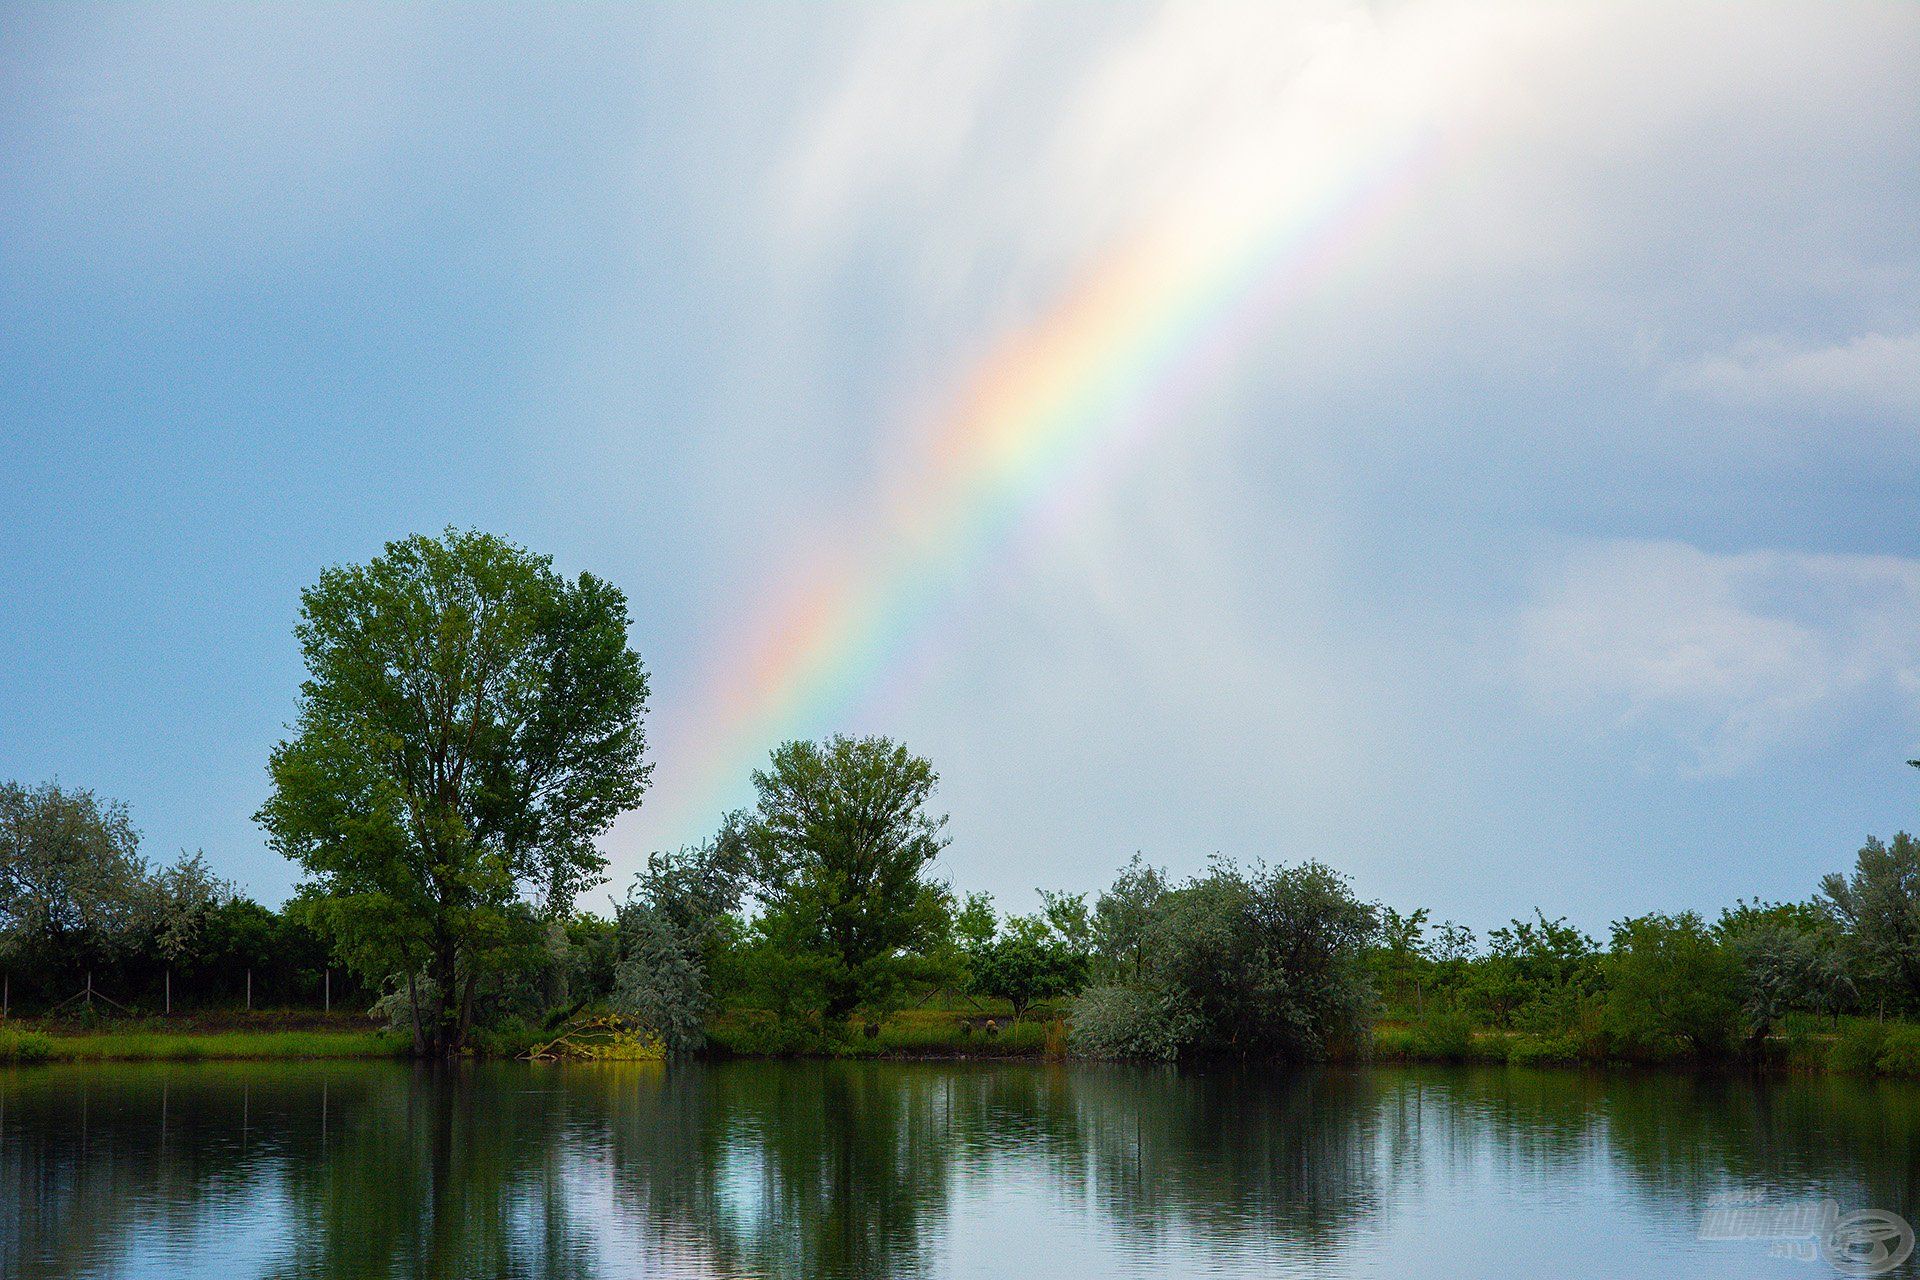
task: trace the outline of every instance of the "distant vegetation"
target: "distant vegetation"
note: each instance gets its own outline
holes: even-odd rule
[[[1758,1062],[1920,1075],[1920,955],[1920,844],[1905,834],[1869,843],[1804,902],[1736,904],[1711,920],[1689,911],[1618,920],[1603,941],[1541,911],[1486,933],[1364,901],[1328,866],[1215,863],[1179,882],[1136,856],[1102,894],[1042,893],[1040,912],[1006,917],[985,894],[958,895],[932,871],[947,838],[931,763],[883,737],[784,743],[752,777],[757,799],[698,846],[654,855],[610,918],[578,910],[577,896],[605,873],[593,841],[642,795],[646,674],[628,645],[625,597],[589,574],[569,583],[542,558],[483,534],[395,542],[369,565],[328,571],[305,596],[298,633],[309,669],[293,738],[273,751],[263,823],[274,845],[307,873],[296,896],[278,912],[248,900],[195,854],[149,866],[125,807],[61,784],[0,784],[0,964],[7,1007],[41,1025],[0,1029],[0,1059],[224,1053],[149,1025],[117,1055],[95,1021],[242,1006],[312,1010],[327,998],[388,1023],[387,1039],[364,1032],[351,1050],[445,1056],[565,1046],[569,1027],[631,1028],[667,1054],[1067,1054],[1162,1061],[1220,1057],[1293,1061],[1368,1057],[1531,1062]],[[328,1027],[286,1026],[284,1051],[327,1050]]]

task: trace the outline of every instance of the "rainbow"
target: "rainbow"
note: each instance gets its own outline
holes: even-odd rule
[[[825,556],[801,579],[805,585],[753,628],[747,642],[716,668],[692,747],[695,774],[670,794],[662,833],[695,840],[714,828],[728,798],[743,798],[749,773],[783,739],[828,732],[893,665],[930,615],[1057,495],[1077,491],[1125,458],[1224,378],[1288,305],[1314,289],[1400,209],[1433,169],[1439,148],[1429,135],[1418,134],[1359,149],[1365,156],[1322,166],[1309,191],[1295,191],[1264,212],[1227,225],[1170,220],[1109,251],[1038,321],[1005,336],[968,381],[957,405],[938,422],[925,455],[893,486],[885,531],[860,554]]]

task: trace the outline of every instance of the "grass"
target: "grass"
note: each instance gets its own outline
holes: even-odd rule
[[[0,1030],[0,1062],[65,1062],[371,1058],[396,1056],[406,1045],[387,1033],[342,1031],[165,1032],[146,1030],[114,1031],[80,1034],[57,1034],[27,1030]]]
[[[1531,1066],[1565,1065],[1644,1064],[1641,1059],[1608,1052],[1606,1044],[1573,1032],[1544,1034],[1473,1027],[1462,1039],[1462,1025],[1431,1017],[1425,1021],[1385,1021],[1372,1028],[1371,1060],[1404,1063],[1478,1062]],[[1837,1019],[1792,1015],[1778,1026],[1761,1061],[1746,1064],[1796,1072],[1920,1079],[1920,1023],[1856,1017]]]
[[[781,1020],[766,1012],[733,1009],[715,1017],[708,1029],[711,1046],[724,1056],[759,1058],[814,1057],[859,1058],[985,1058],[1024,1059],[1065,1057],[1064,1027],[1059,1018],[1038,1013],[1016,1022],[1004,1013],[989,1018],[948,1010],[918,1009],[895,1012],[877,1023],[852,1022],[841,1035],[827,1036],[816,1026]]]

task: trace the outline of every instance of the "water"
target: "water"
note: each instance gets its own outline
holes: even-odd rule
[[[1831,1199],[1842,1213],[1871,1207],[1915,1218],[1920,1161],[1920,1089],[1837,1079],[1756,1083],[1671,1076],[1456,1069],[1246,1073],[1035,1065],[781,1063],[665,1069],[648,1064],[543,1067],[503,1064],[448,1071],[388,1063],[59,1066],[0,1071],[0,1277],[529,1276],[1109,1277],[1113,1276],[1832,1277],[1832,1264],[1788,1256],[1812,1240],[1699,1239],[1703,1213],[1731,1194],[1777,1207]]]

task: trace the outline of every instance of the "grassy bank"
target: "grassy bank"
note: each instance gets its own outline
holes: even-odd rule
[[[1791,1017],[1757,1049],[1742,1045],[1743,1052],[1717,1055],[1705,1063],[1676,1044],[1664,1051],[1624,1051],[1599,1035],[1575,1031],[1549,1034],[1481,1028],[1444,1016],[1422,1021],[1380,1024],[1373,1029],[1371,1059],[1380,1062],[1478,1063],[1525,1065],[1721,1066],[1735,1064],[1790,1071],[1920,1079],[1920,1023],[1859,1018],[1827,1019]]]
[[[877,1022],[851,1024],[838,1034],[828,1036],[815,1026],[783,1021],[760,1011],[732,1010],[717,1016],[708,1027],[709,1046],[717,1056],[768,1058],[821,1057],[850,1058],[944,1058],[1029,1059],[1066,1057],[1065,1025],[1057,1015],[1034,1015],[1016,1021],[1008,1014],[983,1014],[945,1010],[913,1010],[897,1012]]]
[[[73,1033],[28,1029],[0,1029],[0,1062],[154,1061],[371,1058],[396,1056],[407,1048],[402,1040],[384,1033],[363,1031],[161,1031],[142,1029]]]
[[[927,1009],[898,1011],[877,1022],[854,1022],[830,1036],[814,1025],[781,1020],[761,1011],[735,1009],[720,1013],[708,1027],[709,1053],[719,1058],[771,1058],[1059,1060],[1069,1056],[1064,1011],[1046,1010],[1015,1021],[1006,1011]],[[19,1025],[0,1027],[0,1063],[383,1058],[405,1055],[409,1046],[404,1036],[347,1025],[289,1029],[263,1017],[259,1026],[233,1028],[230,1018],[215,1018],[205,1024],[113,1025],[98,1029]],[[1411,1021],[1384,1021],[1373,1028],[1365,1057],[1376,1063],[1463,1063],[1532,1066],[1662,1066],[1689,1068],[1700,1064],[1676,1046],[1669,1054],[1621,1053],[1590,1033],[1545,1034],[1484,1028],[1445,1016]],[[1786,1021],[1760,1052],[1717,1056],[1711,1066],[1739,1065],[1803,1072],[1920,1079],[1920,1023],[1853,1018],[1839,1020],[1797,1018]],[[553,1033],[529,1031],[521,1037],[477,1036],[478,1056],[515,1057]]]

